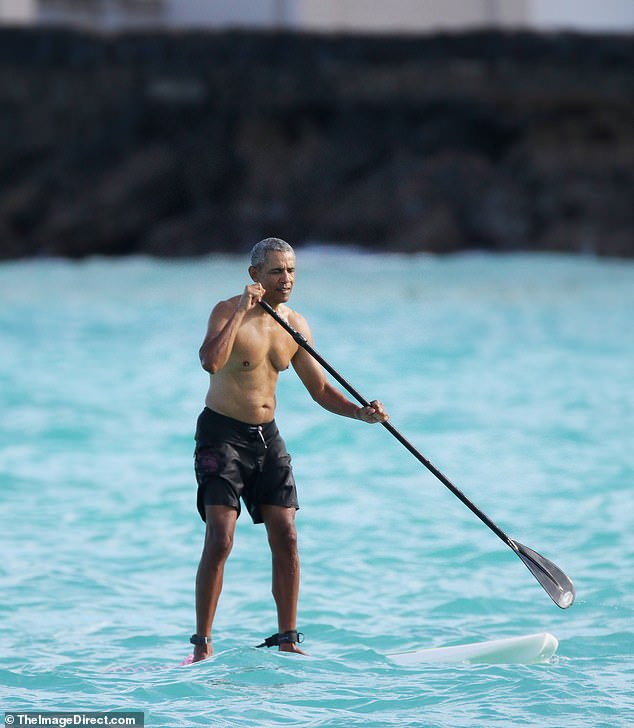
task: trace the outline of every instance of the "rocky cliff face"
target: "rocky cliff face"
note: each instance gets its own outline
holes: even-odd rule
[[[354,244],[382,250],[447,252],[465,249],[582,251],[615,256],[634,256],[634,84],[634,48],[630,37],[480,33],[412,38],[334,37],[238,33],[101,37],[65,31],[9,29],[0,29],[0,258],[47,255],[81,257],[93,254],[191,255],[213,251],[242,252],[263,236],[281,236],[298,245],[313,241]]]

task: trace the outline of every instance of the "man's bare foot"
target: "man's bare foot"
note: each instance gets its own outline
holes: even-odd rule
[[[195,645],[194,650],[192,662],[194,663],[209,658],[213,652],[211,643],[206,645]]]
[[[303,655],[308,656],[308,654],[299,648],[296,643],[284,643],[279,645],[279,651],[290,652]]]

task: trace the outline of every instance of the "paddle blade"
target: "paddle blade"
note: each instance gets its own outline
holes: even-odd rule
[[[533,550],[517,542],[511,541],[518,555],[557,606],[563,609],[570,607],[573,603],[575,598],[575,588],[571,579],[552,562]]]

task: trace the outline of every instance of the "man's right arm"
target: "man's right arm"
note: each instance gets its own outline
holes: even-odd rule
[[[230,357],[238,330],[246,312],[237,307],[229,301],[223,301],[215,306],[209,318],[206,335],[199,350],[199,357],[203,369],[212,375],[224,367]]]
[[[247,286],[239,300],[232,299],[218,303],[214,308],[209,318],[206,336],[199,350],[199,356],[202,367],[212,375],[224,367],[230,358],[239,328],[247,311],[254,307],[265,292],[260,284],[252,284]]]

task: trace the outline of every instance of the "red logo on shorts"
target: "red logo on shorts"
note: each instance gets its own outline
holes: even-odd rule
[[[218,472],[219,468],[219,464],[216,455],[212,454],[201,454],[198,459],[201,470],[206,473],[214,473]]]

